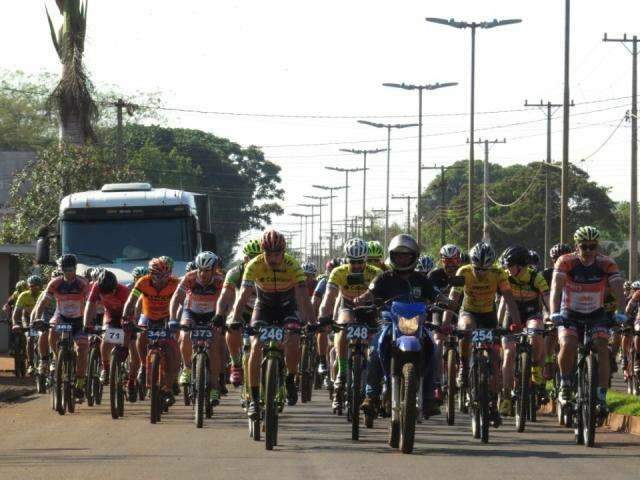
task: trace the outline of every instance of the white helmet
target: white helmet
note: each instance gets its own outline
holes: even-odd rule
[[[367,243],[363,240],[359,238],[355,238],[348,240],[344,247],[345,254],[348,260],[363,261],[367,261],[368,248]]]
[[[460,249],[456,245],[452,244],[447,244],[441,247],[440,252],[440,257],[449,259],[454,258],[459,259],[461,254]]]
[[[310,275],[316,276],[318,272],[316,265],[312,262],[306,262],[301,265],[302,269],[305,274]]]
[[[208,251],[204,251],[197,255],[195,261],[196,267],[200,270],[209,270],[215,268],[219,261],[219,257],[212,252]]]

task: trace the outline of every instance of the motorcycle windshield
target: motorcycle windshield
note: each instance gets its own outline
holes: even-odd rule
[[[424,315],[426,312],[426,305],[423,303],[415,303],[393,302],[391,308],[392,313],[397,316],[406,317],[410,318],[415,316]]]

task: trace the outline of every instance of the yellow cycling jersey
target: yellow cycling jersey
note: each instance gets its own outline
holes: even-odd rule
[[[33,309],[36,303],[37,298],[32,295],[31,291],[27,290],[27,291],[20,293],[16,301],[15,307],[18,308],[23,309],[29,312]]]
[[[305,275],[298,261],[293,257],[285,253],[284,258],[280,266],[274,269],[268,265],[265,258],[265,254],[260,254],[249,262],[245,267],[242,280],[242,285],[250,287],[256,287],[258,294],[262,293],[272,294],[293,293],[294,288],[299,284],[304,284],[306,280]]]
[[[352,273],[350,264],[345,264],[333,269],[328,280],[328,286],[333,286],[337,287],[345,300],[351,300],[359,296],[368,291],[368,286],[376,276],[382,272],[380,269],[368,264],[366,264],[362,274],[362,281],[353,282],[349,282],[349,277]]]
[[[511,291],[508,279],[508,274],[503,270],[499,268],[493,267],[485,271],[476,273],[473,269],[471,265],[466,265],[459,268],[456,275],[465,277],[465,283],[463,287],[455,287],[454,291],[464,295],[462,306],[462,310],[475,313],[488,313],[495,310],[495,295],[499,292]]]
[[[549,287],[542,274],[536,271],[531,267],[523,268],[517,276],[509,276],[508,279],[514,296],[514,300],[519,303],[537,300],[539,296],[549,292]]]

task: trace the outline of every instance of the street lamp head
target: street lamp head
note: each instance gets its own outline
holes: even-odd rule
[[[365,120],[357,120],[358,123],[370,126],[377,128],[381,128],[388,127],[388,125],[386,125],[379,123],[369,121]]]
[[[401,129],[405,128],[414,127],[416,127],[420,125],[417,123],[412,123],[408,124],[400,124],[390,125],[391,128]]]
[[[406,90],[414,90],[418,88],[417,86],[403,83],[384,83],[381,85],[388,87],[405,89]]]
[[[458,85],[458,83],[456,82],[448,82],[444,83],[437,83],[430,85],[426,85],[424,88],[427,90],[433,90]]]
[[[514,24],[520,23],[523,21],[520,19],[512,19],[500,20],[494,19],[493,21],[487,22],[481,22],[478,26],[481,28],[487,29]]]
[[[467,28],[471,26],[471,24],[464,22],[456,21],[454,18],[446,19],[434,17],[427,17],[425,20],[428,22],[439,24],[456,28],[462,29]]]

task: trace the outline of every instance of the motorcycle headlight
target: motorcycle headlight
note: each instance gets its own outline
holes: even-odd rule
[[[398,322],[398,327],[401,333],[405,335],[414,335],[418,332],[420,318],[419,316],[415,316],[410,318],[403,317],[399,317]]]

